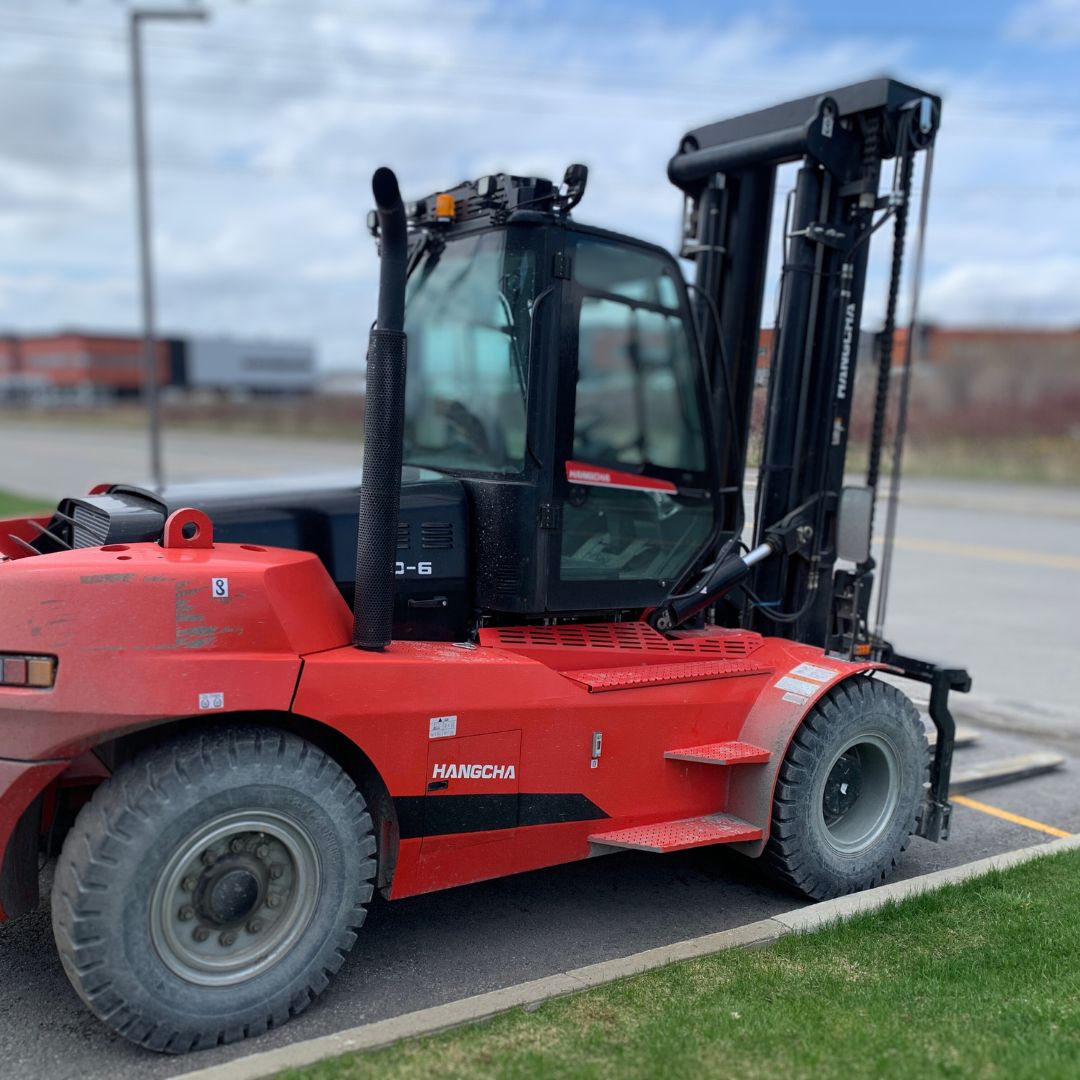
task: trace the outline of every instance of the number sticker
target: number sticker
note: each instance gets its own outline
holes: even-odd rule
[[[411,573],[415,573],[421,576],[429,576],[433,575],[433,564],[429,561],[422,561],[415,564],[407,564],[398,560],[395,564],[395,576],[405,576]]]
[[[212,579],[212,597],[217,598],[229,598],[229,579],[224,577],[216,577]]]
[[[218,692],[216,693],[200,693],[199,698],[199,710],[219,710],[224,708],[224,697],[223,693]]]

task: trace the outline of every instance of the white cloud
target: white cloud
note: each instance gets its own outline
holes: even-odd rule
[[[1069,47],[1080,44],[1080,0],[1031,0],[1017,8],[1006,24],[1006,35],[1015,40],[1032,42],[1051,48]]]
[[[923,296],[923,310],[928,320],[948,325],[985,324],[1002,326],[1041,325],[1058,320],[1062,312],[1074,312],[1073,325],[1080,327],[1080,256],[1048,256],[1043,258],[1025,259],[1000,258],[986,261],[962,260],[956,262],[928,282]]]

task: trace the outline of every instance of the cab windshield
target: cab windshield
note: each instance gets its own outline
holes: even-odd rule
[[[409,464],[487,473],[516,473],[523,470],[526,440],[526,393],[531,322],[530,305],[535,294],[537,257],[516,229],[483,232],[453,240],[426,253],[410,278],[406,301],[406,330],[408,341],[404,461]]]

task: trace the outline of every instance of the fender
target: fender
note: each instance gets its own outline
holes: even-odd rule
[[[38,762],[0,760],[0,924],[34,909],[38,901],[38,826],[39,816],[35,802],[50,783],[71,764],[66,760]]]
[[[341,646],[351,641],[349,610],[317,557],[309,553],[229,544],[198,548],[166,547],[148,543],[76,550],[0,563],[0,652],[54,655],[57,659],[57,678],[52,690],[0,687],[0,757],[34,760],[72,758],[108,738],[171,719],[224,713],[290,710],[304,655]]]
[[[739,738],[743,741],[770,750],[769,762],[757,767],[734,770],[730,782],[727,807],[729,813],[762,828],[762,839],[730,845],[733,849],[755,858],[762,854],[770,836],[773,801],[779,772],[792,740],[804,719],[820,699],[836,686],[856,675],[887,668],[886,665],[868,662],[854,663],[828,656],[819,648],[784,642],[783,650],[790,662],[787,667],[779,666],[763,688],[746,717]],[[793,691],[796,682],[804,684],[805,694]]]

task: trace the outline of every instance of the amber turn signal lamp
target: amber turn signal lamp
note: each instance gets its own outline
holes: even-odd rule
[[[0,685],[44,689],[49,689],[54,685],[57,665],[56,657],[13,655],[0,656]]]

